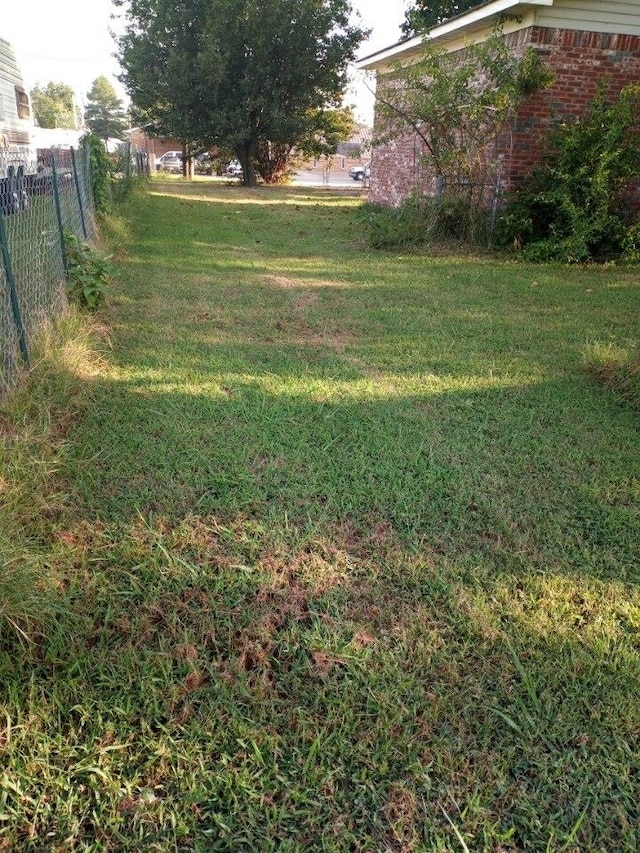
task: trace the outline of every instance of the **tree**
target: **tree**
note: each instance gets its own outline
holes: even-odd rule
[[[351,109],[346,108],[338,109],[317,109],[309,111],[306,117],[307,127],[306,133],[293,144],[289,142],[277,144],[263,141],[259,142],[256,149],[256,169],[266,183],[277,183],[293,170],[294,166],[302,161],[311,157],[332,156],[336,151],[338,144],[351,136],[355,128],[355,120]]]
[[[551,84],[553,76],[543,64],[538,52],[531,47],[519,59],[506,44],[501,31],[497,29],[482,43],[472,44],[458,54],[452,54],[428,41],[424,43],[422,58],[408,66],[398,68],[377,87],[377,109],[380,126],[379,141],[415,134],[424,146],[423,163],[435,181],[438,196],[459,233],[470,236],[478,221],[478,214],[487,204],[487,192],[498,185],[502,166],[499,149],[500,140],[508,140],[510,125],[517,115],[520,104],[534,92]]]
[[[31,92],[31,101],[34,115],[39,126],[43,128],[75,128],[77,119],[74,103],[74,93],[71,87],[63,83],[49,82],[45,87],[36,86]]]
[[[401,27],[403,35],[408,36],[421,32],[428,31],[441,23],[482,4],[485,0],[415,0],[414,6],[407,10],[405,21]]]
[[[125,13],[127,28],[119,43],[124,81],[135,108],[158,127],[158,131],[182,139],[185,145],[230,148],[242,164],[244,183],[255,185],[257,170],[267,182],[282,178],[294,148],[317,128],[317,113],[339,107],[346,84],[346,72],[365,33],[350,23],[350,0],[181,0],[130,0]]]
[[[128,125],[126,114],[122,104],[113,86],[106,77],[100,76],[94,81],[90,90],[87,95],[87,104],[85,112],[85,121],[90,130],[106,142],[110,138],[121,138]]]
[[[203,36],[205,13],[210,0],[184,0],[178,3],[166,0],[114,0],[116,6],[126,6],[125,19],[127,23],[125,33],[119,40],[119,54],[123,73],[121,78],[131,99],[132,119],[151,135],[179,139],[183,147],[183,168],[186,172],[192,153],[211,146],[203,137],[209,100],[207,82],[199,74],[199,57]]]

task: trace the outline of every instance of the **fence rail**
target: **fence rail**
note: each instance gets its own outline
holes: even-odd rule
[[[35,336],[66,309],[64,233],[68,231],[92,242],[97,235],[89,156],[87,148],[39,150],[36,156],[32,149],[12,146],[0,150],[0,399],[18,383],[22,371],[29,366],[30,352]]]

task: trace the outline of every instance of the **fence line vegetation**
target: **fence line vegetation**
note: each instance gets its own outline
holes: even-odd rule
[[[10,146],[0,154],[0,400],[19,384],[21,374],[30,367],[30,351],[39,336],[68,309],[68,240],[86,244],[86,257],[98,239],[98,216],[107,212],[116,186],[118,195],[130,191],[136,171],[146,172],[146,163],[139,157],[132,161],[129,150],[115,158],[107,154],[101,141],[89,134],[79,148],[57,148],[34,150],[26,146]]]

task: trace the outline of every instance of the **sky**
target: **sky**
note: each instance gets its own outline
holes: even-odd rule
[[[104,75],[110,79],[121,97],[125,98],[124,90],[116,79],[119,72],[117,60],[113,56],[115,46],[110,31],[119,26],[111,17],[116,11],[110,0],[23,0],[16,2],[3,1],[3,9],[0,15],[0,36],[13,44],[28,88],[51,81],[67,83],[73,87],[81,104],[96,77]],[[362,45],[359,56],[364,56],[397,41],[408,0],[352,0],[352,6],[360,15],[363,27],[373,29],[370,38]],[[363,75],[355,71],[346,102],[355,105],[358,118],[370,123],[373,109],[373,98],[361,81]]]

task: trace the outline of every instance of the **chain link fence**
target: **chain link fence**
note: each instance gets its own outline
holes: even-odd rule
[[[38,151],[37,155],[29,148],[11,146],[0,151],[0,399],[17,384],[22,370],[29,367],[30,350],[36,334],[64,311],[66,306],[65,271],[66,260],[64,234],[68,231],[89,242],[96,239],[97,229],[88,149],[50,149]]]

